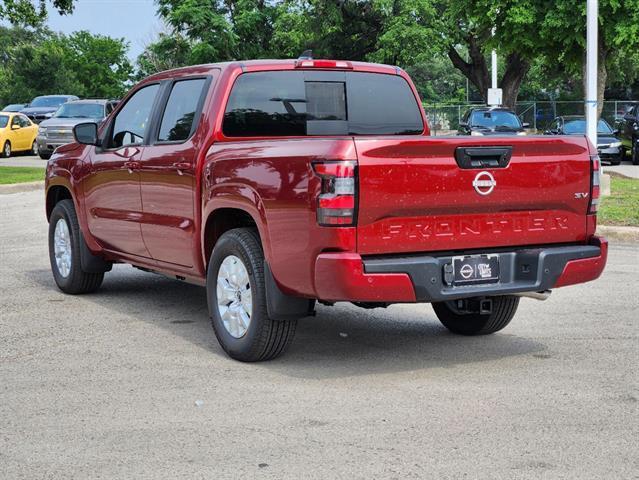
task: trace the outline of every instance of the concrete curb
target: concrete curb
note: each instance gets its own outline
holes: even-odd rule
[[[613,226],[599,225],[597,228],[597,234],[605,237],[611,241],[615,242],[630,243],[639,243],[639,227],[623,226]]]
[[[35,182],[28,182],[12,184],[4,185],[0,185],[0,195],[4,194],[8,194],[38,190],[44,190],[44,181],[37,181]]]

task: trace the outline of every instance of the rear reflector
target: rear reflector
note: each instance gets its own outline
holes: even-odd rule
[[[600,159],[598,155],[591,155],[591,185],[590,202],[588,212],[590,214],[596,214],[598,209],[600,196]]]
[[[353,67],[351,62],[346,61],[324,60],[315,60],[310,59],[306,60],[299,60],[295,62],[295,68],[323,68],[346,69],[352,69]]]
[[[322,179],[321,191],[317,201],[317,220],[319,225],[326,226],[350,226],[355,224],[355,193],[356,189],[355,174],[355,163],[348,161],[328,161],[313,163],[315,174]]]

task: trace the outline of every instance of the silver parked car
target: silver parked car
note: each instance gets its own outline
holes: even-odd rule
[[[56,111],[53,117],[40,123],[37,138],[37,143],[39,156],[43,159],[49,159],[54,151],[57,147],[69,143],[74,142],[73,131],[73,127],[77,124],[89,121],[101,122],[114,109],[118,102],[114,100],[96,99],[89,99],[85,100],[77,100],[65,103]]]

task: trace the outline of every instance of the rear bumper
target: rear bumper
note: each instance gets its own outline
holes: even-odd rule
[[[594,280],[600,276],[606,264],[608,243],[604,238],[593,237],[589,245],[580,245],[500,251],[501,281],[495,284],[457,287],[446,284],[443,273],[445,265],[451,263],[452,255],[434,256],[413,256],[374,258],[361,258],[357,253],[326,253],[318,256],[315,267],[315,291],[318,299],[330,301],[401,302],[437,302],[477,296],[500,295],[541,291]]]

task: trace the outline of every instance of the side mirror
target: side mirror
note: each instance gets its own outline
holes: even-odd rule
[[[522,127],[525,128],[530,128],[530,123],[526,122],[524,122],[523,124],[522,122]]]
[[[16,130],[21,129],[21,126],[17,124],[13,124],[11,127],[12,130]]]
[[[464,128],[468,127],[468,123],[464,122],[459,122],[459,128]]]
[[[618,135],[620,132],[621,131],[617,128],[615,128],[612,133],[614,134],[612,135]]]
[[[78,143],[88,145],[92,145],[96,146],[99,145],[98,136],[98,124],[91,122],[84,123],[80,123],[73,128],[73,132],[75,139]]]

